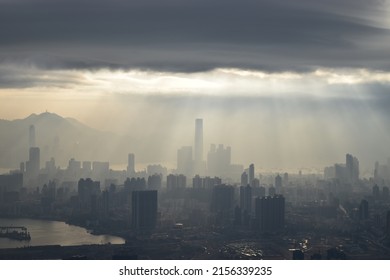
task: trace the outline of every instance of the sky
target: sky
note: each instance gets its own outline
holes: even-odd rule
[[[362,165],[371,168],[376,160],[383,162],[389,157],[390,127],[390,1],[336,0],[317,1],[307,0],[163,0],[124,1],[117,0],[0,0],[0,118],[12,120],[49,110],[65,117],[71,117],[100,130],[135,135],[149,146],[162,147],[156,162],[175,162],[177,148],[194,144],[194,118],[204,118],[205,152],[211,143],[231,145],[233,161],[246,165],[253,162],[261,169],[298,169],[304,167],[321,167],[345,160],[345,153],[352,153],[360,159]]]

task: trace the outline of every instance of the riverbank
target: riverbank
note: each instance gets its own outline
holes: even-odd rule
[[[63,222],[71,226],[75,226],[83,228],[89,233],[96,236],[103,235],[107,235],[116,236],[125,239],[132,237],[129,230],[124,228],[122,229],[113,229],[109,227],[102,227],[94,226],[93,223],[87,224],[85,222],[81,222],[76,219],[69,218],[65,217],[59,217],[37,216],[19,216],[11,215],[13,216],[5,215],[0,215],[0,219],[6,219],[10,220],[21,219],[27,219],[47,221],[54,222]],[[10,225],[3,225],[6,226],[12,226]]]
[[[125,244],[125,239],[116,235],[100,234],[93,234],[85,228],[69,224],[62,221],[43,220],[19,218],[19,219],[0,218],[0,225],[7,226],[22,226],[27,228],[31,236],[31,240],[25,241],[12,240],[7,238],[0,238],[0,248],[15,248],[37,246],[55,245],[70,246],[100,244]]]

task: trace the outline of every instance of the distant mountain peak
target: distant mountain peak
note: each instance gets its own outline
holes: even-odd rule
[[[33,113],[25,119],[36,119],[47,118],[51,118],[64,119],[63,117],[55,113],[53,113],[46,111],[47,112],[43,112],[39,114]]]
[[[113,149],[104,149],[101,147],[114,147],[108,144],[113,139],[114,135],[105,133],[92,128],[84,124],[73,118],[65,118],[55,113],[47,112],[32,113],[26,118],[9,121],[4,121],[0,120],[0,167],[9,168],[14,168],[21,162],[25,162],[28,158],[28,153],[29,127],[34,124],[36,132],[36,145],[41,148],[41,161],[43,162],[53,157],[62,165],[66,164],[71,157],[95,160],[109,158]]]

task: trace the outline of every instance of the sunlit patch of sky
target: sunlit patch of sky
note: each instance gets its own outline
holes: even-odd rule
[[[41,94],[54,95],[58,92],[67,92],[64,98],[82,98],[119,93],[123,94],[188,95],[245,96],[281,96],[295,94],[322,97],[334,96],[329,88],[330,85],[346,85],[350,86],[375,83],[384,84],[390,84],[390,73],[381,71],[370,71],[366,69],[338,69],[320,68],[312,72],[306,73],[283,72],[277,73],[269,73],[262,71],[228,68],[220,68],[206,72],[186,73],[181,73],[135,70],[111,70],[107,69],[87,70],[44,70],[36,68],[19,68],[7,66],[1,66],[3,73],[6,67],[9,75],[2,77],[3,98],[7,88],[19,88],[19,95],[24,92],[40,92],[36,89],[51,89],[47,91],[41,91]]]

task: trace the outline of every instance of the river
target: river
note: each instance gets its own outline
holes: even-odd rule
[[[87,232],[85,228],[66,224],[65,222],[41,220],[29,219],[10,219],[0,218],[0,226],[22,226],[26,227],[31,237],[31,241],[19,241],[6,238],[0,238],[0,248],[15,248],[27,246],[58,245],[67,246],[78,245],[101,244],[105,244],[109,243],[114,244],[124,244],[125,240],[119,237],[108,235],[93,235]]]

